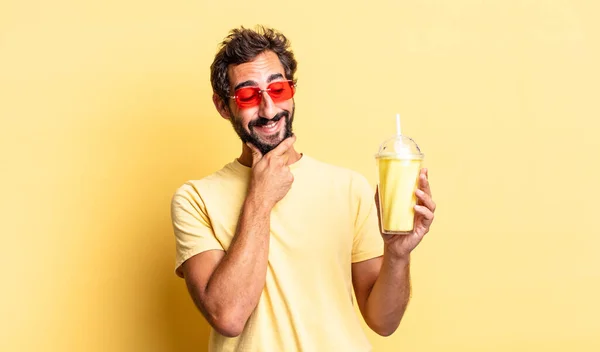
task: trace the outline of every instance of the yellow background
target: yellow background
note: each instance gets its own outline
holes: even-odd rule
[[[600,8],[596,1],[373,1],[204,1],[1,1],[0,6],[0,234],[0,351],[205,351],[208,326],[194,308],[181,281],[173,275],[174,245],[169,215],[170,196],[187,179],[203,177],[235,158],[241,146],[228,123],[220,118],[210,102],[209,66],[219,42],[233,26],[261,23],[281,29],[291,40],[299,63],[296,123],[297,149],[316,158],[360,171],[375,184],[374,154],[380,142],[394,133],[394,113],[402,112],[404,132],[418,141],[425,154],[438,211],[432,231],[413,254],[413,298],[399,330],[390,339],[368,334],[376,351],[600,351],[600,235],[598,227],[600,124],[600,26],[597,18]]]

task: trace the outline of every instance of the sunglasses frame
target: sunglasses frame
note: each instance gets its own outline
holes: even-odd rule
[[[236,92],[242,89],[248,88],[252,88],[258,91],[258,96],[260,96],[262,101],[263,97],[263,93],[267,92],[272,99],[273,99],[269,93],[270,88],[269,88],[272,84],[284,82],[290,83],[289,84],[292,90],[292,98],[295,94],[295,90],[297,87],[297,83],[296,83],[292,80],[283,80],[279,81],[274,81],[270,83],[269,84],[266,89],[258,89],[258,87],[254,86],[248,86],[237,89]],[[234,99],[237,105],[241,108],[240,105],[237,100],[237,94],[233,96],[228,96],[229,98]],[[257,106],[261,103],[260,102],[258,104],[251,106],[245,108],[248,108]]]

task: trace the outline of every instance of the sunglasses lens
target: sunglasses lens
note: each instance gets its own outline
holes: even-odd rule
[[[239,108],[245,109],[254,107],[260,105],[262,98],[259,87],[244,87],[237,90],[235,94],[236,102]],[[266,90],[272,100],[276,103],[291,99],[295,93],[295,89],[291,81],[278,81],[270,84]]]
[[[240,108],[247,108],[255,106],[260,104],[261,98],[259,94],[259,89],[255,87],[245,87],[237,90],[236,93],[236,102]]]
[[[294,94],[294,89],[290,81],[280,81],[271,83],[268,87],[268,93],[271,98],[274,102],[279,102],[287,100],[292,98]]]

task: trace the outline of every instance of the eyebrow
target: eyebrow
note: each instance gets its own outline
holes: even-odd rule
[[[247,80],[238,84],[234,87],[234,91],[244,87],[251,86],[256,86],[259,84],[255,81],[251,80]],[[271,74],[268,78],[266,83],[270,83],[275,80],[284,78],[283,74],[279,73],[275,73],[277,74]]]
[[[270,83],[275,80],[278,79],[284,78],[284,76],[280,73],[275,73],[277,74],[272,74],[268,77],[267,82],[268,83]]]
[[[234,87],[234,91],[235,91],[241,88],[249,86],[257,86],[258,84],[258,83],[252,80],[249,80],[242,82],[237,85]]]

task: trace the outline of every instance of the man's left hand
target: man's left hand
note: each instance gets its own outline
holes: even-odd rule
[[[428,170],[425,168],[420,170],[418,184],[418,188],[415,193],[417,198],[417,204],[415,207],[415,214],[413,231],[407,235],[392,235],[382,234],[385,245],[385,251],[397,259],[408,260],[413,249],[420,243],[422,239],[428,232],[433,221],[436,205],[432,198],[431,190],[428,178]],[[375,198],[379,217],[379,196],[377,191]]]

